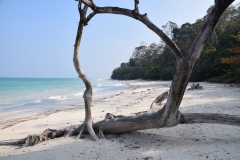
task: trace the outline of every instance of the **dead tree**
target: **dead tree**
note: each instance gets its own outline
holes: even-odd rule
[[[110,119],[104,123],[100,122],[93,124],[93,128],[98,130],[100,137],[103,136],[103,133],[122,133],[153,128],[172,127],[180,123],[188,123],[189,118],[190,114],[184,114],[180,113],[179,108],[188,82],[196,63],[200,56],[203,49],[205,43],[212,32],[220,17],[225,10],[234,0],[215,0],[215,4],[211,11],[207,16],[206,20],[203,25],[192,44],[187,55],[184,57],[177,45],[160,29],[150,21],[146,14],[140,14],[138,5],[140,0],[135,0],[134,10],[116,7],[98,7],[93,1],[83,0],[78,2],[84,4],[91,8],[93,12],[86,17],[84,17],[85,21],[85,26],[96,14],[102,14],[106,13],[111,14],[117,14],[127,16],[137,20],[144,24],[161,38],[172,51],[174,53],[176,60],[176,72],[169,92],[167,101],[163,108],[154,113],[149,114],[145,114],[133,117],[127,117],[119,119]],[[198,114],[197,118],[201,118],[206,118],[206,114]],[[197,121],[191,121],[192,123]]]
[[[80,66],[80,63],[78,59],[78,53],[80,46],[82,35],[83,29],[86,24],[85,21],[86,14],[88,9],[88,7],[86,4],[82,9],[82,3],[80,2],[79,1],[78,8],[80,16],[80,21],[78,27],[75,43],[74,47],[74,51],[73,60],[76,71],[78,73],[79,77],[80,78],[81,78],[85,85],[86,89],[83,95],[84,100],[85,104],[85,120],[84,120],[82,129],[79,134],[77,138],[81,138],[80,137],[85,126],[86,124],[89,133],[94,141],[98,140],[97,135],[96,137],[94,130],[93,132],[92,123],[91,107],[92,97],[92,87],[90,82],[87,77],[83,71]],[[92,2],[91,5],[93,5]]]
[[[155,128],[172,127],[179,124],[194,123],[215,123],[233,125],[240,125],[240,117],[238,116],[210,113],[182,113],[178,110],[180,105],[190,77],[195,66],[200,56],[206,41],[211,34],[220,17],[225,10],[234,0],[215,0],[215,4],[209,13],[203,25],[192,44],[186,56],[183,56],[182,52],[174,42],[160,29],[150,21],[146,14],[140,14],[138,5],[140,0],[134,0],[134,10],[116,7],[99,7],[91,0],[75,0],[79,3],[78,7],[80,15],[80,19],[74,49],[74,65],[79,76],[83,81],[86,87],[86,90],[83,95],[85,103],[85,120],[83,124],[73,126],[58,130],[53,130],[49,129],[44,131],[40,136],[44,139],[64,136],[70,136],[79,134],[78,139],[83,132],[89,132],[93,141],[98,139],[94,132],[98,132],[100,138],[104,138],[104,133],[125,133],[139,130],[143,130]],[[90,82],[81,69],[78,59],[78,52],[82,36],[83,29],[96,14],[117,14],[127,16],[137,20],[144,24],[161,38],[172,51],[174,53],[176,61],[176,71],[169,92],[166,92],[159,96],[152,104],[149,111],[144,114],[134,116],[122,117],[115,117],[108,113],[105,118],[105,119],[96,123],[92,124],[91,108],[92,94],[92,88]],[[156,106],[160,104],[167,97],[167,103],[160,109],[156,111]],[[1,142],[2,145],[23,143],[24,139],[19,140],[21,141],[11,142]],[[92,12],[86,17],[87,8],[91,8]],[[85,129],[85,124],[88,128]]]

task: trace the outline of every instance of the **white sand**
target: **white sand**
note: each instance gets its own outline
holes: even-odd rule
[[[107,140],[100,139],[98,142],[92,142],[88,135],[84,135],[84,138],[76,141],[74,137],[53,139],[31,147],[27,147],[19,149],[15,146],[0,146],[0,159],[56,159],[128,159],[158,159],[166,160],[187,159],[191,160],[196,159],[240,159],[240,127],[235,126],[211,124],[196,124],[192,125],[180,125],[171,128],[153,129],[118,135],[105,135]],[[149,81],[136,80],[125,82],[132,86],[129,90],[123,91],[94,102],[92,110],[94,121],[102,120],[107,112],[117,115],[134,115],[134,113],[148,110],[152,101],[160,94],[169,89],[170,85],[170,81]],[[8,119],[0,120],[0,128],[5,128],[0,130],[0,140],[6,140],[23,138],[30,134],[40,134],[47,128],[57,129],[65,127],[72,124],[77,124],[83,121],[84,117],[84,110],[82,105],[71,109],[60,111],[51,111],[40,114],[24,115],[16,118],[10,117]],[[219,113],[240,115],[240,88],[232,87],[228,85],[204,83],[199,84],[203,86],[204,90],[200,90],[186,91],[179,111],[185,113],[189,112],[206,113]]]

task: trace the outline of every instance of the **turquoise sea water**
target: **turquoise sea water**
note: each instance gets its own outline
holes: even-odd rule
[[[66,106],[77,104],[83,101],[82,97],[85,87],[81,79],[77,78],[0,78],[0,115],[12,111],[22,111],[27,110],[29,111],[38,109],[43,109],[43,110],[59,108]],[[128,87],[122,83],[118,81],[103,79],[90,79],[91,83],[93,87],[94,97],[100,96],[102,94],[116,90],[120,90]]]

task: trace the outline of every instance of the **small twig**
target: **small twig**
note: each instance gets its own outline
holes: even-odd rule
[[[139,13],[139,7],[138,9],[139,0],[134,0],[135,6],[135,7],[134,11],[138,13]]]

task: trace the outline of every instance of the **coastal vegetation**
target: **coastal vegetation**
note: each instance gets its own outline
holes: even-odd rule
[[[191,76],[190,81],[204,81],[226,83],[233,83],[237,82],[240,83],[240,4],[229,6],[219,20],[211,35],[208,39],[202,52],[202,54],[195,67]],[[165,43],[161,42],[159,44],[153,43],[146,45],[137,46],[134,50],[128,62],[119,64],[121,66],[113,70],[111,78],[121,80],[129,80],[141,78],[141,79],[162,80],[172,80],[175,73],[175,66],[176,64],[174,54]],[[197,19],[195,23],[185,23],[178,27],[176,23],[170,21],[165,25],[161,27],[169,37],[172,37],[173,41],[177,44],[183,55],[187,55],[190,46],[207,17],[205,15],[202,19]],[[206,11],[210,13],[212,6]]]

